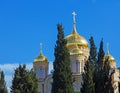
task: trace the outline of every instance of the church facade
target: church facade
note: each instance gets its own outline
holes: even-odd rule
[[[71,70],[73,74],[72,74],[75,79],[75,81],[73,85],[75,91],[80,91],[82,79],[82,74],[84,71],[84,66],[86,61],[88,60],[89,54],[90,49],[89,49],[87,40],[77,32],[76,27],[75,12],[73,12],[73,29],[71,34],[65,37],[65,38],[67,41],[67,47],[69,50],[70,56],[70,60]],[[52,78],[52,74],[48,74],[49,64],[49,62],[47,58],[43,55],[42,50],[42,46],[41,49],[39,50],[41,50],[39,55],[34,59],[33,66],[34,70],[39,81],[39,85],[40,93],[51,93],[52,83],[53,79]],[[116,62],[113,56],[110,55],[109,51],[108,51],[105,56],[105,57],[109,57],[110,64],[111,70],[114,70],[115,72],[113,76],[112,75],[113,81],[112,81],[114,89],[114,93],[119,93],[118,90],[119,75],[119,71],[116,67]]]

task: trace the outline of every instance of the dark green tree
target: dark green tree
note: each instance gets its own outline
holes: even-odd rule
[[[30,71],[26,69],[26,65],[19,65],[19,67],[15,69],[14,77],[13,77],[11,89],[11,93],[39,93],[38,90],[38,81],[34,72],[32,71],[34,70],[30,70]]]
[[[105,58],[104,55],[105,54],[103,48],[103,38],[100,43],[100,46],[98,54],[98,64],[96,72],[97,72],[95,84],[95,93],[113,93],[112,80],[112,76],[114,72],[114,70],[113,72],[110,68],[109,62],[110,63],[108,59],[110,58]]]
[[[100,43],[100,46],[98,54],[98,65],[99,69],[102,69],[103,67],[103,60],[105,53],[103,47],[103,38]]]
[[[7,93],[7,89],[4,76],[4,72],[2,70],[0,73],[0,93]]]
[[[65,39],[64,38],[64,32],[61,24],[58,24],[57,26],[58,32],[57,39],[55,47],[54,56],[55,56],[55,60],[53,66],[54,64],[53,79],[52,88],[51,92],[54,93],[74,93],[73,86],[73,80],[71,71],[70,66],[70,57],[69,52],[66,46],[67,43]]]
[[[91,62],[95,65],[96,65],[97,59],[97,50],[96,46],[94,42],[94,38],[91,36],[89,40],[90,42],[90,58],[89,56],[90,62]]]
[[[89,60],[88,60],[85,65],[84,69],[84,73],[82,75],[82,80],[83,80],[82,84],[81,93],[95,93],[94,87],[95,85],[93,81],[93,74],[91,70],[91,66],[92,68],[91,63]]]
[[[114,69],[113,71],[110,67],[109,56],[104,59],[103,73],[103,77],[104,81],[103,79],[104,83],[104,89],[103,93],[113,93],[114,91],[112,84],[112,76],[114,73]]]
[[[118,83],[119,91],[119,93],[120,93],[120,83]]]
[[[96,69],[95,82],[95,93],[103,93],[104,89],[104,82],[103,69],[103,64],[104,62],[103,61],[105,53],[104,54],[103,45],[103,38],[100,43],[100,48],[99,49],[97,62]]]
[[[89,40],[90,42],[90,54],[89,59],[91,63],[91,70],[93,74],[93,80],[94,84],[96,83],[97,71],[97,50],[96,46],[94,42],[94,38],[91,36]],[[94,90],[95,88],[96,84],[94,87]]]

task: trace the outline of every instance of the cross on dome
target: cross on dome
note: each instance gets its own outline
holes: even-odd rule
[[[42,43],[40,43],[40,54],[42,54]]]
[[[73,17],[73,22],[76,23],[76,15],[78,15],[74,12],[72,13]]]
[[[76,15],[78,15],[74,12],[72,13],[73,17],[73,32],[71,33],[77,33],[76,28]]]

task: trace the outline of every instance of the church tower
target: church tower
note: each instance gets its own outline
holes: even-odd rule
[[[40,54],[34,59],[33,66],[34,70],[36,74],[37,79],[38,77],[39,83],[39,89],[40,93],[44,93],[45,87],[44,81],[48,74],[48,64],[49,66],[48,59],[43,55],[42,50],[42,44],[40,44]]]
[[[111,54],[110,56],[109,49],[109,45],[107,43],[107,52],[105,56],[104,55],[104,59],[109,59],[107,60],[111,63],[109,63],[111,69],[115,69],[116,67],[116,62],[113,56]]]
[[[85,62],[88,60],[89,54],[89,49],[87,40],[82,36],[78,34],[78,33],[76,29],[76,22],[75,18],[76,14],[75,12],[72,13],[73,17],[73,28],[72,33],[65,38],[67,42],[67,47],[69,51],[70,55],[70,59],[71,71],[75,80],[74,84],[73,82],[74,91],[80,91],[81,86],[82,88],[81,82],[82,84],[82,74],[84,71]]]
[[[109,47],[107,43],[107,52],[105,56],[104,55],[104,60],[107,59],[109,63],[110,69],[110,73],[114,73],[112,75],[112,83],[114,91],[114,93],[119,93],[119,86],[118,88],[119,84],[118,86],[119,78],[119,71],[116,67],[116,63],[115,59],[109,52]]]
[[[86,39],[80,35],[78,33],[76,29],[76,22],[75,18],[76,14],[75,12],[72,13],[73,17],[73,28],[72,33],[65,38],[67,41],[67,48],[69,49],[70,55],[71,70],[73,74],[77,74],[80,75],[84,70],[84,65],[86,61],[87,61],[89,56],[89,52],[88,43]]]

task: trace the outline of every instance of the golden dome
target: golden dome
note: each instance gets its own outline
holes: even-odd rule
[[[70,55],[80,55],[84,53],[79,49],[77,45],[76,44],[76,48],[75,48],[70,51]]]
[[[42,54],[41,55],[41,52],[39,56],[35,58],[34,62],[48,62],[47,58]]]
[[[42,54],[42,44],[40,44],[40,55],[37,56],[34,60],[34,62],[48,62],[47,58]]]
[[[67,46],[78,44],[76,45],[80,46],[84,46],[88,47],[88,43],[86,39],[78,34],[76,28],[76,22],[75,18],[76,14],[75,12],[71,13],[73,14],[73,29],[72,33],[65,38],[67,41]]]
[[[115,62],[115,58],[111,55],[110,56],[109,49],[109,44],[107,44],[107,52],[105,56],[104,55],[104,59],[108,59],[108,61]]]
[[[76,44],[82,46],[87,46],[88,48],[88,43],[86,39],[78,34],[76,30],[77,29],[73,29],[73,32],[65,38],[67,41],[67,45],[72,45]]]
[[[113,56],[111,56],[108,52],[104,57],[104,59],[108,59],[108,61],[114,61],[115,63],[115,60]]]

